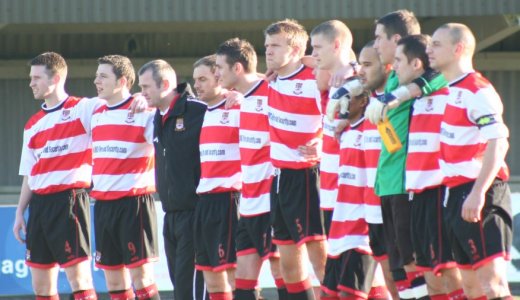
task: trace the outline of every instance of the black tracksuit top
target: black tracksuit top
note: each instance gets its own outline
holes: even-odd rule
[[[196,191],[201,176],[199,144],[200,134],[205,112],[207,108],[206,104],[196,99],[193,95],[190,85],[186,83],[180,83],[175,90],[181,95],[163,117],[157,109],[154,122],[155,172],[157,189],[162,205],[163,211],[168,212],[194,210],[198,199]]]

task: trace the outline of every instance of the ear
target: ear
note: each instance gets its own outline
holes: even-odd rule
[[[423,68],[423,66],[422,61],[418,58],[414,58],[412,64],[413,62],[413,66],[415,70]]]
[[[460,43],[456,43],[455,47],[454,48],[454,53],[458,55],[460,55],[464,52],[465,48],[463,44],[463,43],[458,42]]]
[[[399,34],[394,34],[395,35],[392,35],[391,39],[397,46],[398,41],[402,38]]]
[[[59,83],[61,79],[61,75],[57,73],[52,77],[52,80],[53,84],[57,84]]]
[[[334,42],[334,49],[337,50],[341,48],[341,44],[339,40],[340,39],[335,39]]]
[[[163,81],[162,79],[161,85],[162,83],[162,87],[165,91],[166,90],[170,87],[170,82],[168,80],[164,79]]]
[[[232,68],[235,73],[239,73],[243,72],[244,69],[241,63],[236,62],[233,66],[233,68]]]
[[[117,80],[117,83],[122,87],[126,87],[127,83],[127,81],[126,77],[122,76],[121,78]]]

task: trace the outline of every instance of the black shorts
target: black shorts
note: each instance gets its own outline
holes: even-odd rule
[[[95,240],[96,246],[96,256],[95,258],[96,266],[102,269],[117,269],[125,267],[132,268],[140,266],[146,263],[158,260],[158,244],[156,212],[153,196],[149,194],[122,198],[115,200],[97,200],[94,207]]]
[[[383,224],[372,224],[368,223],[369,233],[369,242],[372,252],[373,252],[373,256],[376,261],[382,261],[388,259],[384,234],[384,229]]]
[[[413,194],[413,199],[411,203],[411,228],[412,240],[414,248],[417,269],[421,271],[431,271],[438,274],[441,269],[451,268],[456,267],[451,251],[446,231],[446,225],[444,222],[444,211],[443,204],[445,192],[444,186],[424,190],[420,193]]]
[[[463,203],[473,186],[474,182],[463,184],[449,189],[449,194],[445,212],[445,220],[447,224],[448,237],[450,242],[455,260],[460,268],[471,268],[475,269],[483,265],[493,259],[499,257],[509,258],[510,250],[512,242],[512,226],[511,197],[509,187],[507,183],[497,179],[493,183],[485,195],[485,203],[482,212],[481,221],[474,223],[464,221],[461,216],[462,207]]]
[[[324,292],[330,295],[337,295],[341,291],[366,299],[371,288],[377,263],[371,255],[359,252],[354,249],[350,249],[342,253],[339,257],[335,258],[328,257],[326,263],[324,279],[321,288]]]
[[[238,219],[237,210],[237,205],[240,195],[236,192],[226,192],[222,193],[199,194],[200,199],[196,207],[194,224],[195,246],[195,265],[197,270],[216,272],[236,267],[236,250],[235,245],[236,231]]]
[[[411,238],[410,219],[410,213],[411,206],[408,194],[400,194],[396,195],[382,196],[381,203],[384,231],[384,235],[390,268],[392,270],[396,270],[414,261],[413,251]]]
[[[276,244],[296,244],[300,245],[306,242],[325,239],[323,224],[319,204],[319,170],[316,166],[311,168],[298,170],[286,169],[280,169],[278,175],[274,177],[271,192],[271,222],[274,230],[273,241]]]
[[[26,262],[30,267],[39,268],[51,268],[59,264],[62,267],[68,267],[90,258],[90,206],[88,193],[83,189],[70,189],[62,192],[44,195],[40,195],[33,193],[30,199],[26,241]]]
[[[327,237],[329,236],[331,224],[332,222],[333,210],[326,210],[322,209],[323,219],[324,230]]]
[[[272,242],[272,229],[270,223],[270,213],[265,213],[260,215],[247,217],[243,216],[238,220],[238,224],[236,236],[236,242],[237,256],[241,256],[256,253],[263,259],[268,258],[276,253],[276,247]]]

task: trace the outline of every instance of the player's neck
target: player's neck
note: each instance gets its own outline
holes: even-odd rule
[[[235,87],[235,90],[242,94],[244,94],[248,92],[255,84],[257,84],[260,79],[256,72],[254,73],[245,74],[237,83]]]
[[[473,66],[471,61],[467,61],[461,60],[454,63],[448,65],[445,70],[441,71],[447,81],[450,82],[458,78],[467,73],[473,72],[474,71]]]
[[[129,98],[131,95],[129,91],[125,90],[121,90],[120,92],[117,92],[106,99],[107,103],[109,106],[113,106],[118,104]]]
[[[222,101],[225,97],[225,95],[224,93],[220,93],[212,99],[204,102],[206,102],[208,107],[212,107],[216,105]]]
[[[66,90],[59,90],[50,95],[49,96],[49,97],[44,99],[45,103],[45,106],[48,108],[52,108],[54,107],[63,101],[69,96],[65,91]]]
[[[299,69],[302,65],[300,59],[298,59],[290,62],[277,70],[277,73],[279,77],[285,77],[293,73]]]
[[[177,93],[175,90],[171,90],[166,96],[162,98],[161,99],[157,108],[162,112],[164,112],[168,110],[172,103],[174,98],[176,97]]]

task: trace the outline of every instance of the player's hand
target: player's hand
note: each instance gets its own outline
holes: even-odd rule
[[[398,107],[402,103],[413,98],[409,90],[406,86],[401,86],[395,90],[390,93],[385,93],[385,101],[384,101],[387,105],[389,110],[390,109],[394,109]]]
[[[481,220],[481,214],[485,201],[485,193],[482,193],[472,190],[463,203],[461,215],[462,219],[468,222],[473,222],[471,223],[477,222]]]
[[[239,107],[242,103],[244,98],[242,94],[237,91],[233,90],[229,91],[228,90],[225,94],[226,101],[225,104],[225,109],[228,109],[232,107],[238,105]]]
[[[346,119],[342,120],[340,120],[337,124],[334,131],[334,135],[336,140],[340,141],[341,135],[344,131],[347,126],[348,126],[350,122]]]
[[[307,161],[312,162],[319,161],[321,155],[322,143],[322,139],[320,138],[315,138],[310,141],[304,145],[298,146],[298,151],[301,156]]]
[[[346,81],[349,77],[353,76],[354,72],[354,68],[349,64],[345,65],[347,66],[342,67],[331,75],[331,77],[329,80],[329,85],[332,87],[340,88]]]
[[[340,101],[337,99],[332,99],[332,98],[328,100],[326,108],[326,116],[329,120],[329,121],[333,122],[337,113],[340,109]]]
[[[278,74],[276,71],[269,69],[267,69],[266,73],[265,71],[265,76],[264,80],[267,80],[265,81],[270,82],[275,81]]]
[[[26,235],[26,223],[23,214],[18,214],[17,212],[15,219],[13,227],[13,232],[16,239],[17,240],[21,243],[25,243],[25,239],[21,236],[20,232],[23,233],[24,238]]]
[[[376,125],[383,120],[386,119],[386,114],[387,110],[386,106],[383,102],[376,100],[370,102],[365,111],[365,116],[372,124]]]
[[[136,93],[131,96],[134,97],[134,101],[131,104],[129,108],[129,110],[133,113],[140,113],[146,111],[148,108],[148,103],[146,99],[141,93]]]

